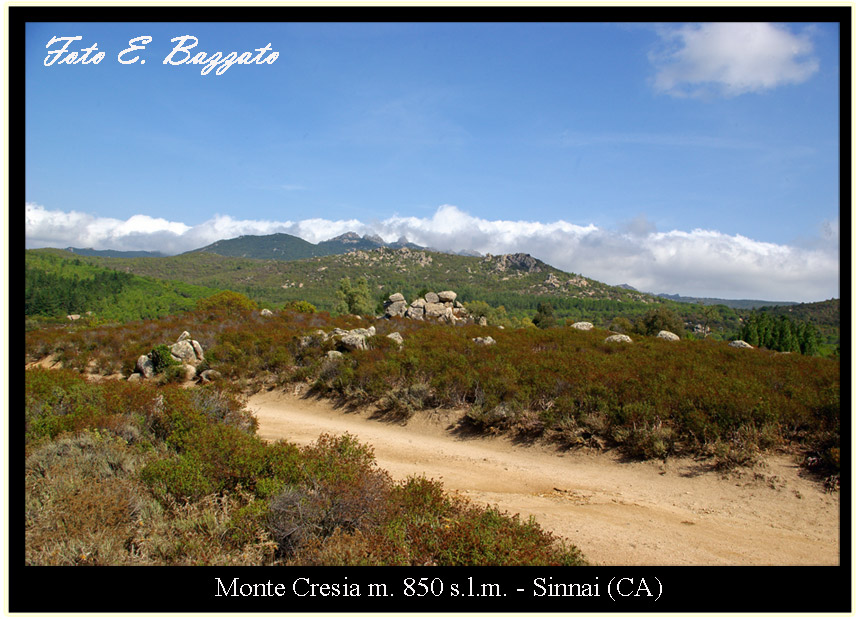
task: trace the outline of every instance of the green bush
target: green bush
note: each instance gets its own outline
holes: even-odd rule
[[[154,347],[149,353],[149,357],[153,364],[155,373],[158,374],[165,372],[168,368],[181,365],[179,361],[173,358],[169,346],[165,344],[161,344]]]
[[[284,304],[284,309],[295,312],[309,314],[313,314],[318,311],[316,307],[312,304],[306,301],[292,301]]]
[[[228,290],[226,290],[205,298],[199,299],[196,304],[196,309],[200,311],[209,312],[213,311],[220,312],[239,313],[245,311],[250,311],[258,309],[258,304],[243,294]]]
[[[683,321],[676,313],[665,307],[661,306],[649,310],[641,317],[635,321],[633,329],[634,332],[642,335],[653,336],[657,335],[660,331],[665,330],[682,337],[685,329]]]

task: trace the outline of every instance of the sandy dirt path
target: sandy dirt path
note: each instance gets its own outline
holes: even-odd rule
[[[839,495],[824,492],[820,485],[799,475],[799,468],[787,457],[775,457],[762,467],[731,474],[711,472],[692,460],[670,460],[666,462],[622,462],[615,455],[560,451],[550,446],[523,446],[499,437],[466,438],[451,432],[456,412],[419,413],[406,424],[373,420],[369,411],[349,412],[335,409],[330,403],[281,392],[271,392],[252,396],[247,406],[259,419],[259,435],[266,440],[286,439],[299,444],[311,443],[322,433],[350,433],[374,448],[378,464],[398,480],[416,474],[441,480],[447,490],[457,490],[478,504],[491,503],[512,514],[533,515],[543,527],[579,546],[591,563],[603,565],[837,565],[839,561]]]

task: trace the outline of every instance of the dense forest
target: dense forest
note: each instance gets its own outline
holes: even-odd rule
[[[745,321],[737,337],[756,347],[761,347],[781,352],[798,352],[805,355],[817,355],[822,340],[818,330],[810,323],[806,321],[796,322],[785,315],[775,317],[768,313],[760,312],[754,312]]]

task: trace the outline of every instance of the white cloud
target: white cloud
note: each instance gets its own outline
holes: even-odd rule
[[[796,35],[783,26],[767,23],[709,23],[660,29],[659,34],[663,48],[651,54],[650,60],[659,69],[653,81],[654,88],[659,92],[681,97],[697,97],[715,94],[727,97],[768,90],[784,84],[795,84],[807,81],[818,69],[818,60],[809,55],[814,51],[809,29]]]
[[[222,214],[196,226],[138,215],[125,221],[72,212],[52,211],[34,203],[26,205],[26,247],[92,247],[97,249],[146,250],[179,253],[237,236],[289,233],[315,243],[352,231],[362,234],[376,234],[390,242],[406,237],[414,243],[442,250],[458,251],[466,249],[495,254],[522,252],[530,254],[558,268],[612,284],[627,283],[643,291],[726,298],[748,298],[789,301],[817,301],[839,296],[839,232],[837,220],[822,222],[819,236],[814,241],[795,246],[763,242],[710,230],[658,232],[644,215],[621,224],[618,231],[558,221],[554,222],[491,220],[475,217],[452,205],[442,205],[428,218],[394,216],[376,223],[318,218],[294,221],[237,220]]]

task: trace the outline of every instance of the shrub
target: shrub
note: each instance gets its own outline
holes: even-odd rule
[[[197,311],[239,313],[245,311],[250,311],[258,309],[257,304],[246,296],[239,293],[227,290],[205,298],[199,299],[196,304]]]
[[[433,390],[428,383],[420,381],[402,386],[397,386],[391,389],[377,404],[379,409],[398,418],[407,419],[413,416],[415,412],[429,407],[433,401]]]
[[[155,373],[157,374],[165,372],[168,368],[182,365],[179,361],[173,358],[169,346],[165,344],[160,344],[152,349],[149,354],[149,357],[153,364]]]
[[[144,500],[144,490],[132,479],[146,457],[123,440],[108,433],[87,430],[74,434],[67,434],[32,451],[25,461],[25,559],[28,564],[55,565],[100,564],[120,564],[127,561],[126,541],[132,533],[139,506]]]
[[[313,314],[317,312],[317,308],[312,304],[306,301],[292,301],[284,304],[284,309],[295,312],[307,314]]]
[[[683,320],[668,308],[662,306],[648,310],[640,319],[636,320],[633,330],[636,333],[643,335],[652,336],[656,335],[663,330],[669,331],[677,335],[682,337],[684,330],[684,325]]]
[[[378,522],[384,512],[392,481],[386,473],[374,467],[372,451],[347,434],[336,438],[329,435],[322,435],[315,444],[305,450],[304,478],[301,486],[291,485],[272,498],[267,522],[273,538],[277,542],[281,554],[289,556],[313,539],[323,540],[339,530],[347,532],[364,529]]]
[[[611,323],[609,327],[610,330],[618,333],[627,334],[634,333],[634,327],[632,322],[628,318],[624,317],[616,317]]]

